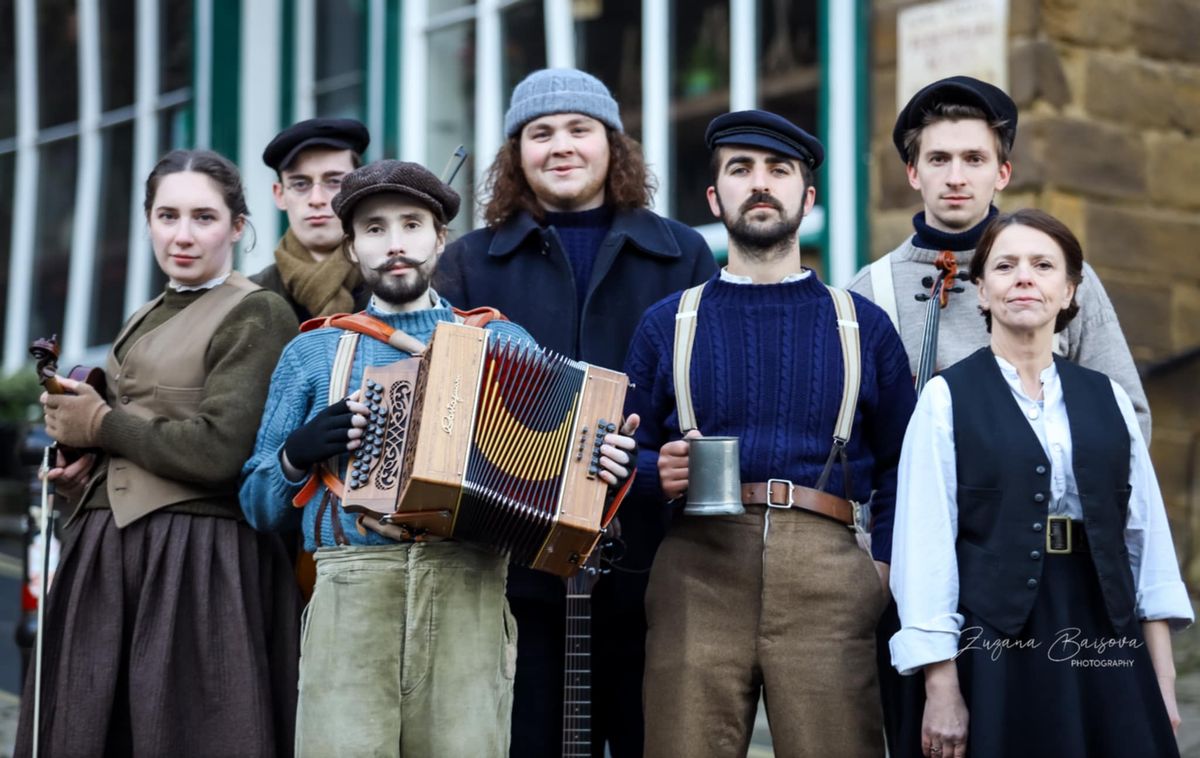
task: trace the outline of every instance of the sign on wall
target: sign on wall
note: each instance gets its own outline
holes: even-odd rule
[[[897,18],[897,107],[909,100],[922,86],[941,78],[957,75],[967,75],[989,82],[1007,91],[1007,48],[1008,0],[939,0],[910,7],[900,11]]]

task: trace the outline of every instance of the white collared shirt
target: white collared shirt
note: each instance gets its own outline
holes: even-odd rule
[[[892,664],[903,674],[915,673],[927,664],[951,659],[958,652],[963,616],[958,613],[959,579],[955,548],[958,528],[956,465],[952,404],[949,386],[942,377],[933,377],[922,391],[906,433],[899,465],[890,585],[899,607],[902,628],[890,641]],[[1169,620],[1176,629],[1195,620],[1180,573],[1160,489],[1130,400],[1119,384],[1110,383],[1130,437],[1130,501],[1125,536],[1136,592],[1136,614],[1139,620]],[[997,356],[1003,377],[1052,464],[1050,513],[1082,518],[1082,508],[1073,470],[1070,429],[1060,378],[1053,363],[1041,372],[1043,401],[1031,400],[1024,392],[1015,367]]]
[[[184,285],[172,280],[169,281],[169,286],[173,289],[179,292],[199,291],[211,289],[224,283],[230,277],[232,272],[227,272],[219,276],[198,285]]]
[[[727,267],[721,267],[719,274],[721,281],[733,284],[756,284],[751,277],[734,274],[729,272]],[[801,272],[789,274],[785,275],[778,283],[786,283],[803,280],[812,274],[811,269],[806,269]]]

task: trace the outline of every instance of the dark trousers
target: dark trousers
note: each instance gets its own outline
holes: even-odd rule
[[[638,758],[642,755],[643,729],[641,688],[644,663],[645,615],[624,605],[621,611],[614,610],[616,603],[609,576],[598,583],[592,598],[592,726],[593,755],[602,758],[606,741],[614,758]],[[512,758],[559,758],[563,752],[563,708],[565,636],[565,598],[551,600],[509,597],[510,608],[518,624],[518,647],[513,706],[512,741],[510,751]]]

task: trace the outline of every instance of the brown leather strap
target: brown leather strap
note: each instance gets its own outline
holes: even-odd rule
[[[748,505],[771,505],[779,507],[792,507],[816,513],[833,519],[847,526],[854,526],[854,508],[848,500],[811,488],[792,484],[785,480],[771,480],[769,493],[767,483],[745,483],[741,485],[742,502]]]

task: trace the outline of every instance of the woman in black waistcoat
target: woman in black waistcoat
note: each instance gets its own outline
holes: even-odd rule
[[[1053,356],[1054,335],[1076,315],[1075,291],[1082,281],[1083,262],[1079,242],[1061,222],[1038,210],[999,215],[981,237],[970,271],[991,336],[990,345],[950,368],[926,385],[907,432],[900,467],[891,580],[903,626],[890,642],[892,662],[902,674],[924,674],[926,700],[918,744],[898,746],[898,756],[1178,756],[1173,730],[1179,724],[1169,628],[1189,624],[1194,616],[1179,571],[1160,492],[1128,396],[1107,377]]]

